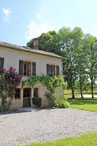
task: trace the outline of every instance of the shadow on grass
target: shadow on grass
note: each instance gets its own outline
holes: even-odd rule
[[[76,105],[74,104],[79,105],[92,104],[97,104],[97,99],[92,99],[88,98],[90,99],[68,99],[68,101],[69,101],[71,105]]]

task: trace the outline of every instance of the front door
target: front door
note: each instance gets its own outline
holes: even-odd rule
[[[31,105],[31,88],[24,88],[23,93],[23,107],[30,107]]]

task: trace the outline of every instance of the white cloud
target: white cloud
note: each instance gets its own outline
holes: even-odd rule
[[[11,10],[8,8],[2,8],[2,10],[4,17],[4,21],[7,22],[10,20]]]
[[[37,14],[37,18],[40,19],[43,15],[43,11],[41,7],[39,11]]]
[[[40,10],[41,15],[43,15],[43,9],[41,7]]]
[[[8,8],[9,9],[2,8],[2,10],[5,15],[9,15],[11,12],[12,11]]]
[[[38,24],[35,22],[31,22],[28,26],[28,30],[27,34],[29,35],[26,36],[28,40],[29,40],[36,37],[40,36],[43,32],[47,32],[51,30],[55,30],[56,29],[52,26],[47,25],[49,24]]]
[[[41,16],[41,15],[38,13],[37,16],[39,20]]]

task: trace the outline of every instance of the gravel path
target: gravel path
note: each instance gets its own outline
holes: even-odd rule
[[[32,112],[20,113],[12,114],[0,115],[0,146],[15,146],[23,144],[28,144],[32,142],[40,142],[51,141],[62,138],[69,137],[73,137],[79,135],[83,133],[90,132],[97,132],[97,113],[73,109],[54,109],[50,110],[45,110],[35,111],[33,110]]]

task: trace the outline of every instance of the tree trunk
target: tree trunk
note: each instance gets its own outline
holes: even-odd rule
[[[81,90],[80,92],[81,96],[81,98],[83,98],[83,94]]]
[[[4,112],[5,110],[5,105],[6,103],[5,98],[2,98],[1,107],[1,112]]]
[[[72,99],[75,99],[74,91],[72,87],[71,91],[72,89]]]
[[[82,87],[81,76],[80,78],[80,90],[81,98],[83,98]]]
[[[93,85],[93,81],[91,81],[91,88],[92,98],[94,98],[94,90]]]

